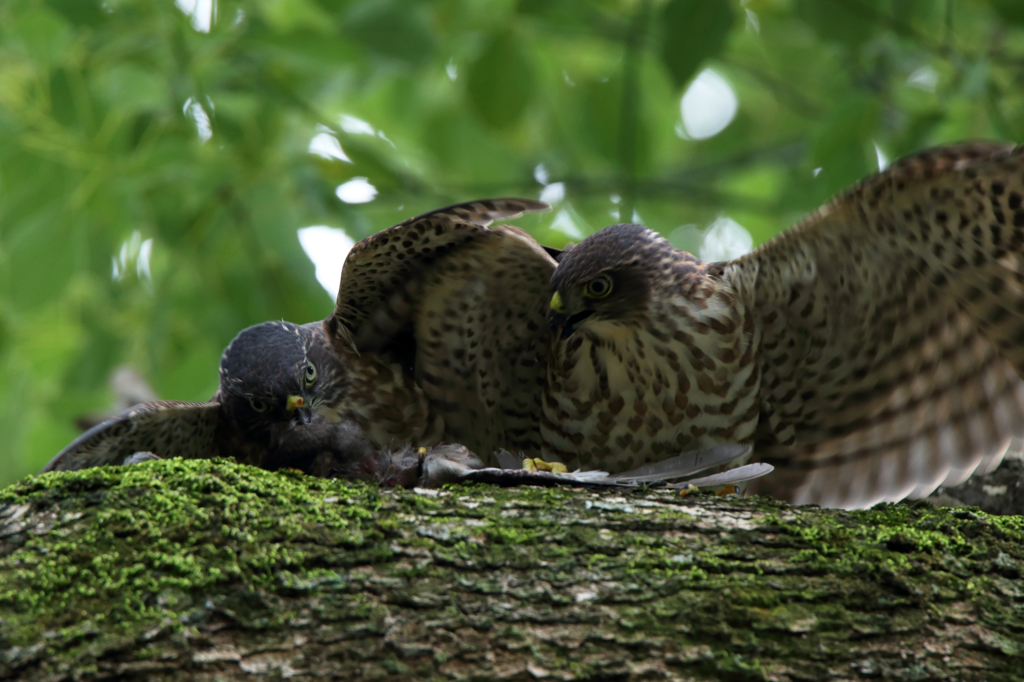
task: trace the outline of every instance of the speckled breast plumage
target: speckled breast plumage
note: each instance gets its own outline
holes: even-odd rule
[[[648,325],[630,321],[595,320],[586,322],[569,338],[556,343],[549,369],[542,430],[546,457],[559,459],[569,466],[622,471],[709,444],[750,439],[755,429],[759,413],[757,399],[760,374],[755,355],[759,340],[753,318],[722,283],[706,279],[696,288],[681,280],[692,277],[691,269],[676,273],[670,271],[663,290],[676,293],[649,303]]]

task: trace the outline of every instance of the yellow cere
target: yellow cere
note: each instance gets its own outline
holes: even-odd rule
[[[565,307],[558,292],[555,292],[552,297],[550,304],[550,308],[556,312],[564,312]]]

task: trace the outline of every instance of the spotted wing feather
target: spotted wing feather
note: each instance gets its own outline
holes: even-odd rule
[[[205,458],[223,455],[217,441],[217,431],[222,419],[220,402],[153,401],[134,406],[90,429],[57,454],[41,472],[76,470],[109,464],[121,464],[125,457],[141,451],[152,452],[160,457]]]
[[[451,205],[407,220],[364,239],[353,247],[344,263],[335,311],[327,323],[334,336],[351,340],[358,350],[373,349],[379,346],[402,326],[410,312],[410,300],[416,296],[417,273],[488,227],[495,220],[513,218],[525,212],[549,209],[547,204],[526,199],[501,198]]]
[[[435,265],[424,278],[422,294],[417,305],[415,338],[417,342],[416,369],[417,382],[445,422],[445,439],[465,444],[476,453],[491,453],[501,448],[533,456],[540,453],[539,425],[542,411],[541,401],[548,354],[549,332],[546,318],[552,291],[548,282],[557,263],[530,235],[513,226],[501,226],[481,233]]]
[[[836,198],[803,223],[746,256],[724,265],[723,276],[759,319],[762,408],[755,453],[777,469],[760,482],[759,491],[829,506],[856,507],[926,495],[940,485],[959,482],[976,470],[995,467],[1013,440],[1024,435],[1024,237],[1024,152],[1007,144],[968,143],[929,151],[901,161]]]

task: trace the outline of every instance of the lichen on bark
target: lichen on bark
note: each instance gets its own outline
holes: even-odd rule
[[[1018,679],[1024,664],[1024,519],[917,505],[888,505],[856,513],[793,507],[760,498],[681,497],[668,491],[455,486],[439,491],[380,490],[369,485],[258,470],[225,461],[163,461],[33,477],[0,492],[0,674],[25,679],[99,678],[136,679],[290,677],[580,679],[680,677],[690,679]]]

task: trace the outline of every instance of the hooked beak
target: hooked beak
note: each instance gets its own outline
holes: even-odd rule
[[[550,328],[554,331],[560,331],[559,335],[562,340],[566,339],[574,333],[579,324],[593,313],[593,310],[585,310],[575,314],[567,315],[567,309],[557,291],[552,297],[550,304],[550,309],[549,318]]]
[[[427,452],[427,448],[420,446],[417,451],[417,479],[422,478],[425,459]]]
[[[308,424],[312,422],[313,418],[312,408],[306,406],[306,401],[302,396],[296,395],[288,395],[286,403],[286,409],[289,413],[294,415],[293,417],[303,424]]]

